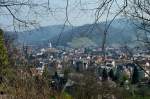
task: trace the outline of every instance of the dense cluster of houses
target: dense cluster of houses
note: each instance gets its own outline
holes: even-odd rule
[[[27,56],[30,56],[29,59],[31,63],[36,66],[31,68],[31,72],[33,76],[42,75],[44,71],[44,70],[46,66],[50,72],[51,70],[52,80],[52,86],[55,86],[55,84],[60,85],[62,86],[56,86],[59,87],[54,89],[59,89],[67,83],[67,85],[72,85],[73,82],[68,82],[69,80],[64,77],[64,72],[63,72],[65,68],[72,68],[77,73],[81,73],[87,70],[90,70],[98,76],[99,80],[102,80],[103,74],[104,69],[108,75],[108,79],[112,79],[109,75],[113,70],[114,75],[125,75],[128,79],[132,79],[133,73],[135,68],[137,68],[140,81],[142,81],[142,79],[148,78],[148,77],[150,73],[150,59],[148,55],[138,54],[137,56],[137,52],[132,58],[128,54],[128,53],[123,52],[121,49],[117,48],[107,48],[106,51],[105,61],[103,56],[102,49],[100,48],[82,48],[78,49],[66,48],[53,48],[51,44],[49,48],[43,48],[39,50],[31,50],[30,48],[29,53],[27,48],[26,52]],[[138,64],[135,63],[138,62]],[[35,62],[36,59],[36,64]]]

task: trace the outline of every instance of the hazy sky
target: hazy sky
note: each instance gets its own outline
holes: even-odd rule
[[[33,20],[38,23],[40,23],[40,26],[55,25],[63,24],[65,20],[66,15],[65,11],[66,3],[67,0],[49,0],[49,3],[50,10],[44,7],[37,7],[30,9],[27,7],[18,7],[16,8],[18,12],[16,16],[18,18],[25,20]],[[89,24],[94,22],[95,18],[95,11],[97,10],[91,10],[97,8],[99,5],[103,0],[69,0],[68,9],[68,18],[72,25],[77,26],[85,24]],[[0,27],[6,28],[6,27],[6,26],[12,26],[13,24],[13,22],[18,25],[16,21],[13,21],[13,20],[12,16],[6,15],[1,15],[4,14],[8,14],[7,8],[6,10],[5,8],[1,10],[0,13],[2,13],[0,16]],[[117,7],[116,2],[114,2],[113,6],[110,8],[112,9],[110,12],[109,18],[111,19],[118,10],[118,5]],[[41,4],[47,2],[48,0],[33,0],[33,2],[37,3],[37,2]],[[101,17],[99,21],[105,21],[106,16],[105,12],[102,17]],[[116,0],[119,6],[120,5],[121,5],[123,0]],[[43,6],[47,6],[47,4],[43,4]],[[14,12],[13,8],[11,8],[13,13]],[[12,27],[10,27],[9,29],[12,29]]]

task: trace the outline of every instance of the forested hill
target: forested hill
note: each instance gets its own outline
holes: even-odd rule
[[[17,41],[22,44],[24,43],[32,45],[33,44],[45,44],[45,46],[49,43],[47,42],[52,42],[52,44],[56,44],[57,41],[59,46],[60,45],[64,46],[81,47],[84,43],[85,47],[92,46],[94,45],[95,46],[101,45],[102,40],[104,31],[106,27],[106,22],[100,22],[102,23],[94,24],[88,24],[81,26],[76,27],[66,26],[63,32],[62,31],[63,26],[64,25],[58,25],[42,27],[38,29],[34,29],[29,31],[25,31],[20,33],[17,33],[18,35]],[[125,19],[118,19],[114,21],[113,22],[108,30],[107,43],[109,45],[117,45],[121,44],[130,43],[135,39],[135,35],[136,27],[131,23],[133,22],[128,21]],[[59,42],[58,42],[59,34],[62,32],[61,36],[60,37]],[[79,44],[78,43],[83,40],[86,42]]]

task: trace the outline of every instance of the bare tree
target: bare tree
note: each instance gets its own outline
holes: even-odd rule
[[[49,11],[52,15],[52,8],[51,10],[49,3],[50,5],[50,1],[48,0],[44,0],[43,2],[41,1],[42,2],[35,0],[1,0],[0,3],[0,17],[10,17],[8,18],[12,19],[12,24],[9,24],[14,27],[14,30],[16,30],[16,28],[20,28],[22,27],[26,28],[35,27],[38,25],[39,27],[39,23],[37,17],[42,17],[42,15],[49,14]]]

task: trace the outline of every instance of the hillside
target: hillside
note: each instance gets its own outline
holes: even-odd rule
[[[58,45],[65,46],[70,46],[72,47],[77,45],[80,46],[83,44],[79,45],[80,41],[88,40],[87,41],[87,47],[88,46],[94,45],[101,46],[103,35],[105,29],[107,25],[106,26],[106,22],[102,22],[98,24],[87,24],[82,26],[74,27],[66,26],[63,33],[61,34]],[[17,41],[21,44],[25,43],[26,44],[35,45],[39,45],[41,44],[47,46],[49,42],[52,42],[53,46],[58,41],[59,35],[60,34],[63,27],[63,25],[53,25],[55,26],[51,26],[41,27],[41,28],[28,31],[20,32],[22,33],[16,33],[18,34],[18,38]],[[118,45],[127,43],[131,44],[131,43],[135,38],[135,32],[136,28],[131,22],[126,20],[127,19],[116,19],[111,25],[108,31],[107,41],[107,45]],[[83,43],[86,45],[85,42]],[[77,38],[79,39],[76,39]]]
[[[31,31],[26,31],[19,33],[18,34],[18,42],[21,43],[31,44],[32,45],[37,44],[41,44],[46,43],[52,39],[53,37],[58,36],[58,35],[61,31],[63,27],[62,25],[53,25],[55,26],[51,26],[41,27],[37,29],[29,30]],[[66,26],[64,30],[65,31],[66,31],[72,28],[68,26]]]
[[[77,27],[69,31],[67,31],[62,35],[60,39],[60,43],[58,44],[67,46],[69,44],[67,43],[72,41],[72,39],[77,38],[82,38],[86,37],[93,42],[95,42],[95,44],[101,46],[103,35],[106,25],[105,27],[105,22],[101,22],[103,23],[95,24],[89,24]],[[115,20],[110,27],[108,31],[107,42],[108,45],[118,45],[127,43],[131,44],[131,43],[135,38],[135,33],[136,27],[130,22],[129,22],[119,19],[120,20]],[[53,38],[55,39],[54,41],[58,39],[57,37]]]

